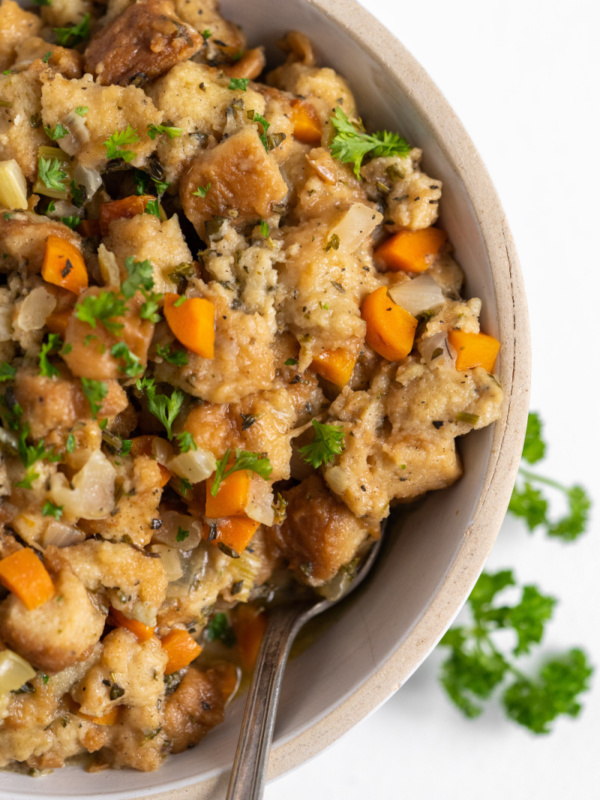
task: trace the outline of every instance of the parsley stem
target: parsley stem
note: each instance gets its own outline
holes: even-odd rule
[[[519,469],[519,474],[523,475],[526,479],[536,481],[545,484],[563,492],[568,493],[567,487],[552,479],[544,477],[532,472],[525,468],[521,467]]]

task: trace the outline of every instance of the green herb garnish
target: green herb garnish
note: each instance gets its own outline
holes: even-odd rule
[[[166,361],[177,366],[184,366],[188,364],[189,360],[186,352],[182,350],[171,351],[170,346],[163,346],[159,344],[157,347],[157,354]]]
[[[195,441],[189,431],[184,431],[175,435],[179,449],[181,453],[186,453],[190,451],[197,451],[197,446]]]
[[[44,504],[42,508],[42,516],[51,516],[58,521],[62,517],[64,506],[54,504],[52,501],[47,500]]]
[[[120,367],[120,371],[129,377],[135,377],[144,371],[144,367],[139,359],[129,348],[124,342],[117,342],[110,350],[112,356],[116,358],[123,359],[125,365]]]
[[[102,402],[108,393],[108,384],[105,382],[81,377],[81,383],[84,394],[90,406],[92,417],[96,419],[102,406]]]
[[[382,131],[371,134],[366,133],[360,122],[355,124],[350,121],[339,105],[330,119],[333,126],[337,132],[330,145],[331,154],[343,163],[353,163],[355,176],[360,179],[360,168],[365,157],[373,158],[395,156],[405,157],[410,153],[411,147],[405,139],[394,133]]]
[[[0,365],[0,382],[12,380],[16,377],[16,368],[4,361]]]
[[[39,357],[39,366],[40,370],[39,374],[44,377],[52,378],[60,375],[59,369],[49,362],[48,357],[51,353],[56,352],[62,347],[62,341],[59,334],[53,333],[49,334],[47,342],[42,345]]]
[[[123,329],[123,324],[114,320],[123,316],[127,311],[127,307],[122,297],[112,291],[104,291],[96,295],[88,295],[75,306],[75,313],[78,319],[89,324],[95,330],[97,323],[101,323],[110,333],[116,334]]]
[[[62,27],[53,28],[58,44],[65,47],[73,47],[80,42],[89,37],[90,31],[90,14],[86,13],[82,20],[78,24],[66,27]]]
[[[123,149],[125,145],[133,144],[139,142],[140,138],[135,129],[128,124],[125,130],[115,132],[103,143],[106,149],[106,159],[111,159],[120,158],[129,163],[135,158],[136,154],[129,150]]]
[[[340,426],[323,424],[314,419],[312,423],[315,433],[313,442],[298,449],[305,461],[316,469],[323,465],[327,466],[334,460],[335,456],[341,453],[345,447],[345,431]]]
[[[245,78],[231,78],[228,87],[231,90],[237,90],[245,92],[249,83],[249,79]]]
[[[176,536],[176,541],[178,542],[182,542],[186,540],[189,536],[189,530],[186,530],[181,527],[178,527],[178,530]]]
[[[236,638],[232,627],[229,623],[228,616],[223,612],[219,612],[214,614],[206,628],[206,636],[209,641],[220,641],[228,647],[233,647],[236,643]]]
[[[149,124],[147,128],[148,136],[154,141],[159,134],[166,134],[171,139],[173,139],[182,136],[183,130],[177,127],[166,125],[159,125]]]
[[[58,158],[48,159],[40,157],[38,161],[38,175],[40,179],[48,189],[62,192],[66,192],[65,182],[67,179],[67,174],[62,168],[62,163]]]
[[[150,378],[145,377],[136,381],[136,388],[146,393],[148,409],[153,415],[159,419],[166,429],[169,440],[173,439],[172,426],[182,406],[185,395],[180,389],[174,389],[170,397],[163,394],[157,394],[154,380]]]
[[[68,129],[63,125],[59,123],[53,128],[48,126],[44,126],[44,130],[47,136],[53,141],[63,138],[69,134]]]
[[[144,213],[155,216],[160,220],[161,216],[160,211],[160,207],[158,199],[148,201],[144,210]]]
[[[272,472],[272,466],[269,459],[262,454],[238,449],[236,449],[234,463],[228,468],[227,466],[231,458],[231,451],[228,447],[222,459],[217,461],[217,466],[211,492],[212,496],[216,496],[221,482],[234,472],[242,470],[248,470],[254,472],[264,479],[268,479]]]
[[[196,190],[192,192],[192,195],[202,198],[206,197],[207,194],[211,187],[210,181],[206,186],[198,186]]]

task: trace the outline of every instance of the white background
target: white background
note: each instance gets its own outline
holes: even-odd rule
[[[596,502],[588,534],[572,545],[547,539],[539,529],[533,536],[517,522],[507,518],[487,568],[514,567],[520,582],[533,582],[560,599],[543,645],[547,654],[582,644],[599,670],[579,720],[560,719],[551,735],[536,737],[506,719],[493,706],[478,721],[465,720],[447,701],[436,679],[443,653],[436,651],[401,690],[380,709],[323,754],[267,787],[265,800],[397,800],[533,800],[600,799],[600,576],[600,462],[600,222],[600,108],[600,2],[593,0],[477,0],[362,0],[362,4],[395,34],[425,68],[452,105],[478,148],[497,188],[516,241],[529,300],[533,353],[532,407],[542,415],[550,451],[538,470],[565,483],[584,483]]]

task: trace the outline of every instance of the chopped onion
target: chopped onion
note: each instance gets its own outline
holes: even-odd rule
[[[26,296],[21,305],[18,314],[17,323],[23,331],[30,331],[39,330],[44,327],[46,320],[55,308],[57,302],[55,297],[44,286],[39,286],[34,289]]]
[[[167,510],[161,513],[162,526],[153,534],[153,541],[184,551],[192,550],[197,547],[201,539],[202,531],[202,522],[198,519],[187,514],[180,513],[172,510]]]
[[[85,533],[69,524],[58,520],[51,519],[48,523],[44,532],[40,543],[44,548],[52,545],[59,548],[69,546],[85,540]]]
[[[252,480],[250,483],[250,495],[245,508],[248,517],[269,527],[273,525],[274,517],[273,503],[274,499],[271,486],[266,480]]]
[[[15,652],[9,649],[6,649],[0,652],[0,695],[7,695],[12,691],[16,691],[26,683],[34,678],[37,673],[29,663]]]
[[[9,293],[2,292],[0,295],[0,301],[3,303],[0,306],[0,342],[12,341],[12,305],[9,298]]]
[[[153,457],[155,458],[158,463],[166,467],[168,462],[173,456],[174,449],[172,445],[165,439],[159,436],[155,436],[152,441],[151,449]]]
[[[153,545],[149,548],[151,553],[156,553],[160,556],[167,580],[171,582],[179,580],[183,575],[183,571],[179,551],[175,548],[170,547],[166,545],[159,544]]]
[[[108,250],[102,242],[98,249],[98,258],[102,279],[106,287],[119,287],[121,283],[121,279],[119,267],[114,253]]]
[[[332,237],[337,236],[339,240],[339,251],[350,253],[355,252],[358,248],[383,220],[383,216],[377,211],[361,203],[354,203],[348,210],[340,222],[329,231],[328,241],[331,241]]]
[[[446,334],[442,332],[430,337],[421,339],[418,345],[419,351],[422,357],[430,366],[437,367],[454,367],[456,355],[453,349],[449,343]]]
[[[50,498],[57,505],[63,506],[65,513],[73,518],[96,519],[105,518],[112,510],[114,506],[114,485],[116,473],[113,466],[101,450],[93,452],[84,466],[73,476],[72,489],[63,473],[56,473],[51,477],[50,486]]]
[[[174,457],[169,459],[166,465],[168,469],[179,477],[189,480],[192,484],[200,482],[206,479],[215,472],[217,464],[215,456],[211,452],[199,447],[196,451],[191,450],[186,453],[182,453]]]
[[[68,128],[69,134],[61,139],[60,144],[61,148],[70,155],[73,156],[80,150],[80,148],[90,140],[90,134],[88,130],[84,119],[74,111],[72,111],[62,118],[62,123]]]
[[[332,466],[326,470],[325,475],[326,481],[334,493],[341,495],[345,492],[348,487],[348,477],[344,469],[338,466]]]
[[[420,275],[419,276],[404,282],[390,287],[388,291],[394,302],[414,316],[418,315],[427,311],[435,310],[446,301],[441,288],[430,275]]]
[[[28,209],[27,196],[27,182],[19,165],[15,159],[0,161],[0,205],[11,210]]]
[[[86,193],[86,200],[90,200],[102,184],[102,178],[100,173],[96,170],[82,166],[81,164],[77,164],[73,171],[73,177],[77,184],[85,189]],[[81,121],[80,117],[76,118]]]

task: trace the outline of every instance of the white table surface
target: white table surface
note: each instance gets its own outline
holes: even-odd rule
[[[532,408],[541,411],[550,448],[542,470],[559,481],[584,483],[596,501],[589,533],[572,546],[545,538],[540,530],[531,536],[519,523],[507,518],[489,562],[489,569],[514,567],[521,582],[537,582],[542,590],[561,599],[544,639],[547,653],[582,644],[599,669],[579,720],[561,719],[550,736],[533,736],[492,708],[476,721],[465,720],[448,702],[436,680],[442,654],[436,650],[403,688],[380,709],[325,752],[267,787],[265,800],[397,800],[522,800],[600,799],[600,637],[598,619],[600,604],[600,468],[597,455],[600,451],[600,249],[598,241],[600,206],[600,119],[598,83],[600,79],[600,2],[594,0],[422,0],[362,0],[362,4],[392,30],[425,68],[456,111],[479,150],[497,188],[516,241],[529,299],[533,352]]]

